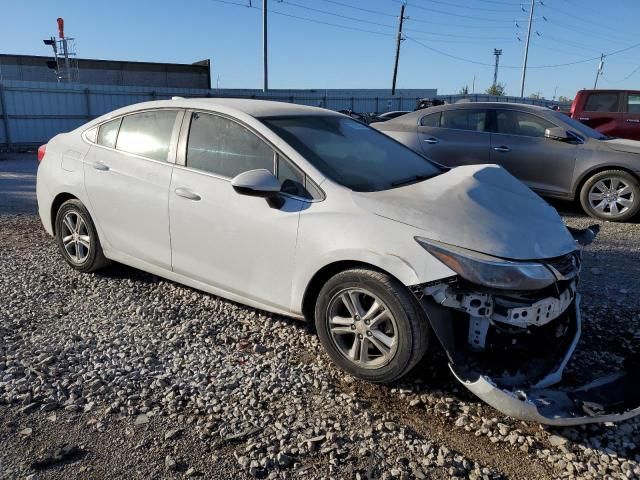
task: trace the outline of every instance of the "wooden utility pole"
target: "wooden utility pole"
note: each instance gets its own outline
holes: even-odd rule
[[[402,31],[404,16],[405,5],[403,3],[401,6],[399,21],[399,25],[397,37],[397,42],[396,49],[394,70],[393,72],[392,89],[391,94],[395,96],[397,74],[399,59],[400,51],[400,47],[402,39]]]
[[[527,64],[528,58],[529,46],[531,34],[533,18],[535,4],[535,0],[531,0],[531,5],[529,14],[529,18],[527,34],[522,71],[521,82],[520,97],[524,98],[524,94],[526,73]]]
[[[605,53],[601,54],[600,61],[598,67],[594,84],[594,89],[598,88],[597,87],[598,79],[599,77],[602,73],[604,66],[604,61],[605,55],[603,54]]]

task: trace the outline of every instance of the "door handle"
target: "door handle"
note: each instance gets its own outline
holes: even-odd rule
[[[109,166],[101,162],[94,162],[91,164],[94,169],[101,171],[109,171]]]
[[[189,190],[185,188],[180,187],[175,189],[175,193],[179,196],[193,201],[197,201],[201,200],[201,196],[196,193]]]
[[[439,143],[439,139],[432,137],[428,138],[423,140],[423,141],[429,144],[435,144]]]
[[[501,147],[494,147],[493,150],[499,152],[509,152],[512,150],[508,147],[504,146],[499,146]]]
[[[640,119],[627,119],[626,122],[629,123],[640,123]]]
[[[589,121],[590,119],[590,117],[579,117],[578,120],[581,121]]]

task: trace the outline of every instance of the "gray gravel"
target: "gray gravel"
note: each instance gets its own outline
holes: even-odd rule
[[[333,367],[307,324],[260,312],[117,264],[97,274],[78,274],[65,265],[34,215],[2,214],[0,220],[0,478],[172,477],[241,478],[640,478],[640,421],[565,429],[550,429],[513,420],[481,403],[452,382],[439,355],[426,359],[408,379],[392,387],[374,386],[352,378]],[[582,345],[569,371],[575,378],[616,367],[626,353],[637,350],[640,337],[640,249],[636,241],[640,225],[605,224],[597,241],[587,250],[582,286],[585,327]],[[575,227],[594,223],[570,213],[566,221]]]

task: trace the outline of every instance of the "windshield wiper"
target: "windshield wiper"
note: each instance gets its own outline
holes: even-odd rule
[[[392,187],[394,187],[406,185],[426,180],[432,177],[431,175],[427,175],[423,174],[421,175],[417,175],[404,179],[396,181],[391,183]]]

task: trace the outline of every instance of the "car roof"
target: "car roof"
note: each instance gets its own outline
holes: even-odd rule
[[[540,106],[510,102],[464,102],[458,103],[441,105],[418,110],[389,120],[384,123],[393,124],[411,124],[416,123],[417,119],[425,115],[436,113],[443,111],[465,109],[490,108],[499,108],[512,109],[516,108],[520,110],[535,113],[550,112],[548,108]]]
[[[230,98],[176,98],[169,100],[164,100],[145,102],[131,105],[117,111],[117,115],[144,109],[157,108],[185,108],[209,110],[216,111],[221,110],[227,113],[242,113],[254,117],[269,117],[295,115],[342,115],[334,111],[321,108],[284,102],[252,99]]]

